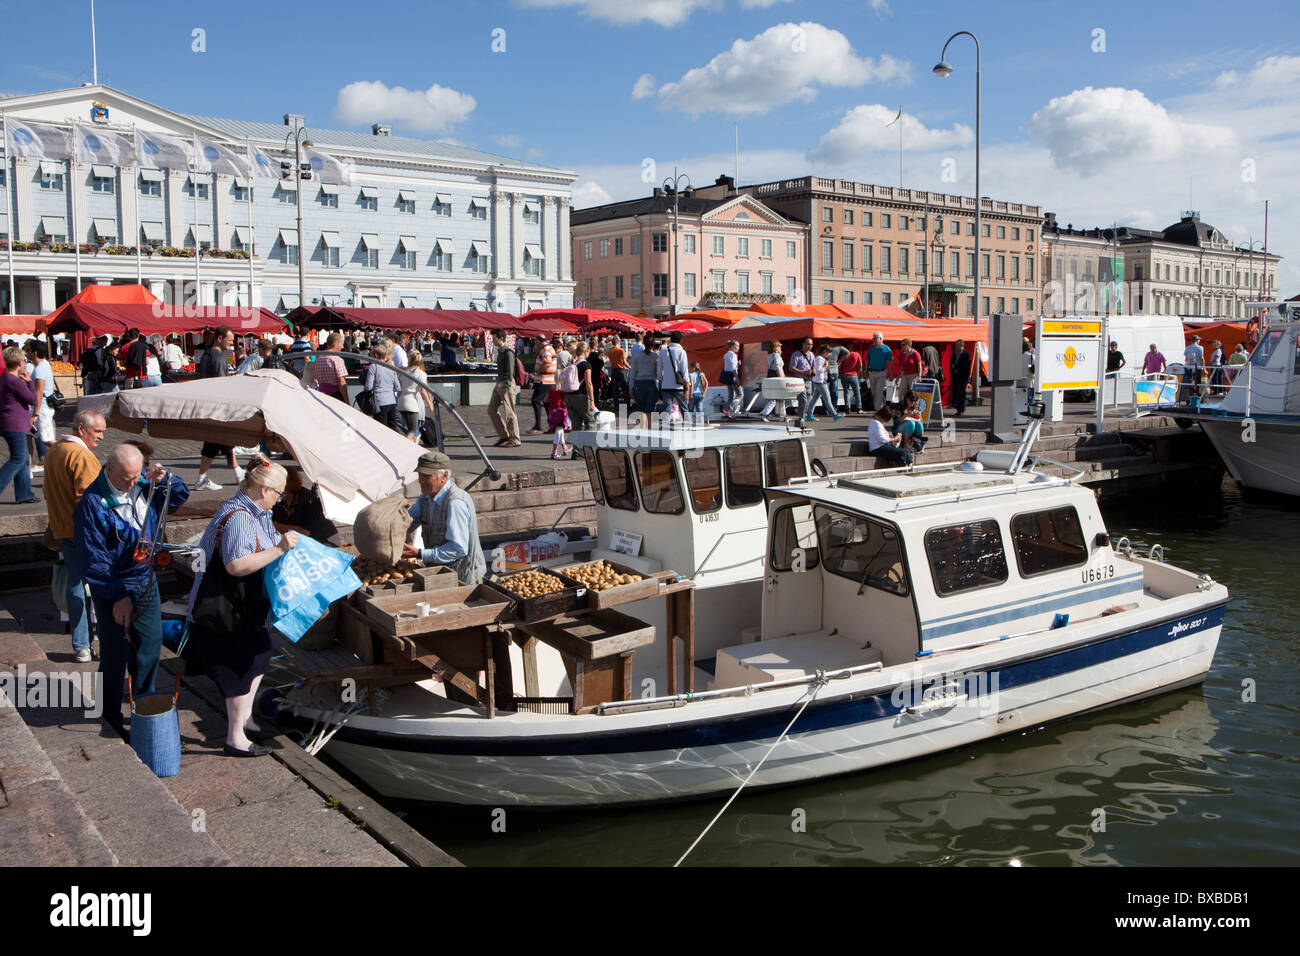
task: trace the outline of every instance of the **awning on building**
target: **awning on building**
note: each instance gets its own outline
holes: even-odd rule
[[[291,229],[283,228],[279,230],[279,238],[282,244],[286,246],[299,246],[299,239],[297,229]]]
[[[363,295],[361,298],[361,306],[364,308],[378,308],[382,307],[382,301],[380,296],[376,295]]]
[[[407,201],[414,201],[416,198],[415,190],[411,189],[400,189],[398,195],[400,200]]]
[[[300,298],[299,294],[286,294],[281,294],[280,301],[280,311],[288,311],[299,307],[300,302]]]
[[[234,186],[242,189],[244,188],[248,188],[249,184],[249,180],[247,177],[235,175],[232,179]]]
[[[106,218],[94,218],[92,221],[93,227],[97,236],[102,239],[116,239],[119,233],[114,219]]]
[[[48,215],[41,217],[41,230],[48,236],[67,236],[67,231],[66,221],[65,217]]]
[[[452,198],[450,194],[444,193],[435,193],[435,201],[440,204],[445,205],[452,205]]]
[[[449,238],[443,238],[441,237],[436,240],[436,247],[444,254],[449,254],[454,252],[454,247],[453,240]]]
[[[212,241],[212,229],[211,225],[205,224],[190,225],[190,234],[196,236],[198,242],[206,242],[210,244]]]
[[[931,294],[944,293],[960,294],[961,293],[973,293],[973,287],[958,284],[942,283],[932,283],[928,284]]]
[[[474,240],[470,242],[471,251],[474,255],[486,257],[490,255],[490,251],[489,244],[485,241]]]
[[[151,242],[156,241],[160,242],[165,240],[165,234],[162,222],[143,221],[141,224],[145,240]]]
[[[321,236],[321,240],[326,247],[333,248],[337,248],[341,246],[341,239],[338,231],[322,231]]]
[[[360,191],[361,197],[367,199],[378,198],[378,187],[374,186],[361,186]]]
[[[544,254],[540,246],[536,244],[531,244],[525,243],[524,248],[525,254],[531,258],[540,260],[545,258]]]
[[[141,180],[147,182],[161,182],[163,179],[163,171],[159,169],[141,168],[139,172]]]
[[[246,226],[235,226],[234,231],[237,239],[240,244],[246,246],[251,246],[253,243],[253,231],[252,227]]]
[[[339,191],[339,188],[337,184],[322,183],[320,187],[322,193],[326,195],[338,195]]]
[[[402,296],[399,301],[399,308],[414,308],[418,307],[418,297],[414,296]]]
[[[98,164],[92,164],[91,168],[93,177],[110,179],[115,178],[116,172],[114,167],[110,165]]]
[[[297,180],[280,180],[278,184],[282,191],[289,192],[297,191],[298,186]]]
[[[361,242],[364,248],[368,250],[376,250],[380,248],[380,242],[378,234],[361,234]]]
[[[399,236],[399,244],[404,252],[421,252],[417,239],[413,236]]]
[[[51,161],[40,161],[39,166],[41,177],[45,178],[64,174],[64,167],[61,162]]]

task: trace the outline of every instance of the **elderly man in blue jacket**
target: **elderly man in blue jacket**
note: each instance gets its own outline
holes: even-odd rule
[[[168,484],[171,492],[166,505],[171,511],[186,503],[189,493],[185,483],[156,464],[142,475],[143,458],[138,448],[123,444],[112,449],[100,474],[83,495],[74,514],[75,537],[93,599],[100,636],[100,672],[103,676],[103,718],[118,730],[123,730],[122,707],[123,679],[129,668],[136,697],[154,693],[162,640],[160,601],[154,568],[136,559],[137,544],[156,540]]]

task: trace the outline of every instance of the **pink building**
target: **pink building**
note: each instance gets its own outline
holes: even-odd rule
[[[780,215],[752,196],[737,193],[730,177],[722,177],[711,187],[684,190],[678,197],[657,187],[649,197],[574,211],[570,217],[576,298],[587,308],[609,308],[634,314],[656,316],[758,302],[806,303],[806,255],[809,226]],[[673,230],[675,200],[679,239],[674,250]]]

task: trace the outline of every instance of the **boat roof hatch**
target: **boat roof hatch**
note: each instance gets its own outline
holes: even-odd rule
[[[812,430],[777,426],[737,426],[710,424],[710,425],[663,428],[643,428],[577,431],[569,433],[568,441],[577,446],[602,448],[606,447],[633,450],[655,449],[688,451],[694,449],[742,444],[762,444],[791,439],[805,439],[813,435]]]
[[[964,473],[954,470],[944,474],[896,473],[873,479],[842,479],[837,482],[839,487],[890,498],[903,498],[913,496],[966,491],[1014,484],[1014,477],[1003,473]]]

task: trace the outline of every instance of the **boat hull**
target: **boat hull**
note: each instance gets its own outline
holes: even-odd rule
[[[1232,477],[1244,488],[1300,498],[1300,419],[1292,420],[1258,417],[1247,420],[1240,416],[1222,417],[1198,416],[1197,420],[1220,456]]]
[[[1201,682],[1211,665],[1224,618],[1226,591],[1176,616],[1097,634],[1063,645],[1048,639],[996,643],[984,648],[928,658],[926,663],[812,685],[772,690],[643,713],[522,720],[516,717],[478,720],[360,718],[341,729],[326,750],[384,797],[465,805],[547,808],[624,805],[697,798],[731,792],[750,774],[812,692],[816,693],[786,739],[771,754],[751,782],[751,787],[771,787],[862,771],[947,750]],[[315,716],[298,707],[298,718]]]

